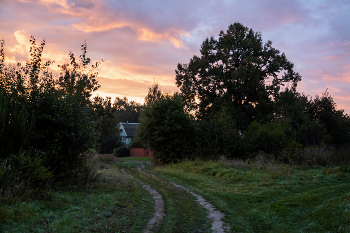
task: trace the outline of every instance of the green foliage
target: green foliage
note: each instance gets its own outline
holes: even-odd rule
[[[110,97],[103,98],[97,95],[92,102],[92,107],[96,115],[96,128],[99,133],[99,137],[97,141],[97,148],[100,153],[111,153],[115,147],[116,148],[120,146],[113,138],[118,137],[119,133],[117,130],[118,123],[123,122],[129,122],[138,123],[140,114],[141,113],[142,105],[133,101],[129,102],[126,97],[122,98],[116,97],[113,104]]]
[[[208,38],[202,43],[201,50],[201,57],[194,56],[189,62],[188,67],[178,64],[176,72],[176,83],[185,97],[188,105],[196,112],[196,116],[200,119],[204,119],[213,112],[218,111],[223,104],[231,106],[230,110],[236,120],[238,129],[242,129],[254,120],[267,120],[271,118],[272,110],[272,97],[277,96],[281,87],[288,82],[292,83],[292,88],[295,89],[297,82],[301,80],[300,74],[293,72],[293,63],[287,60],[284,53],[280,54],[278,50],[272,47],[272,41],[263,44],[261,34],[255,32],[239,23],[234,23],[229,26],[227,32],[221,31],[218,39]],[[268,78],[272,78],[271,85],[264,86]],[[284,73],[280,78],[279,73],[283,71]]]
[[[343,145],[350,144],[350,120],[349,116],[340,110],[336,110],[336,105],[333,99],[327,91],[320,96],[322,97],[317,96],[310,100],[310,105],[307,112],[311,120],[320,124],[324,125],[326,130],[326,134],[330,134],[330,143],[338,146]]]
[[[117,157],[130,157],[130,149],[128,147],[124,146],[121,146],[119,147],[115,150],[114,155]]]
[[[298,146],[295,140],[295,136],[292,134],[293,132],[289,127],[284,125],[281,123],[276,123],[272,122],[263,124],[256,122],[252,122],[248,127],[244,134],[243,141],[245,151],[248,156],[252,156],[254,152],[263,151],[267,153],[271,153],[280,151],[285,148],[292,147],[294,148]],[[292,132],[288,135],[288,131]]]
[[[160,89],[159,86],[160,85],[156,83],[154,84],[153,84],[151,88],[150,87],[147,95],[145,98],[145,104],[148,105],[146,104],[150,104],[152,103],[163,95],[163,93]]]
[[[190,116],[185,110],[185,104],[182,97],[178,94],[170,95],[165,94],[160,96],[155,100],[147,105],[142,112],[140,119],[140,125],[136,132],[139,141],[149,149],[154,152],[153,156],[159,163],[167,163],[176,162],[189,157],[192,153],[193,149],[193,139],[191,135],[193,135],[195,127],[194,122]]]
[[[90,100],[91,95],[99,86],[95,78],[97,74],[87,69],[90,59],[86,57],[86,42],[82,46],[82,53],[79,64],[72,53],[70,53],[71,63],[60,66],[62,72],[55,78],[49,68],[53,61],[42,61],[42,55],[45,44],[44,39],[38,46],[34,37],[32,35],[31,40],[30,58],[24,68],[20,65],[4,65],[5,56],[3,52],[4,43],[1,43],[0,90],[0,163],[5,169],[0,189],[5,193],[11,192],[7,183],[16,178],[24,181],[18,186],[28,187],[32,187],[34,177],[40,184],[34,182],[37,190],[45,190],[46,183],[53,182],[64,182],[78,177],[86,165],[86,161],[82,153],[94,146],[97,135],[95,129],[94,116]],[[21,158],[26,163],[18,162],[16,158]],[[31,177],[27,183],[26,179],[27,175]],[[91,67],[96,68],[99,62]]]
[[[111,153],[118,148],[124,145],[124,143],[120,141],[120,139],[118,135],[110,135],[106,137],[102,140],[102,141],[99,147],[99,153],[103,154],[107,154]]]
[[[45,165],[41,157],[39,152],[33,152],[21,151],[17,154],[12,154],[7,156],[6,160],[0,163],[1,168],[0,173],[0,181],[2,193],[0,201],[7,201],[12,202],[14,197],[33,198],[41,198],[41,196],[49,188],[53,178],[52,173]]]
[[[11,67],[8,71],[7,75],[1,75],[0,84],[0,158],[2,162],[8,154],[18,154],[22,150],[24,150],[31,136],[32,124],[28,121],[30,113],[27,101],[25,97],[26,90],[23,86],[23,80],[20,74],[15,74],[15,68]]]
[[[304,127],[310,122],[309,117],[306,112],[306,111],[309,106],[309,102],[306,96],[295,91],[295,89],[291,89],[287,88],[287,89],[280,93],[275,97],[274,110],[275,115],[274,117],[276,122],[282,122],[291,126],[295,130],[299,130]]]
[[[227,109],[226,107],[222,107],[220,111],[212,114],[210,122],[203,120],[196,121],[196,128],[194,137],[195,139],[195,154],[198,155],[202,159],[218,159],[222,155],[230,157],[242,157],[242,139],[240,131],[236,127],[236,123],[233,117]]]

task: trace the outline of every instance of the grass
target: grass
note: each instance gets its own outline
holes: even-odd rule
[[[132,160],[131,161],[135,160],[139,161],[152,162],[153,160],[153,158],[151,157],[123,157],[119,158],[122,159],[124,161],[128,161]]]
[[[72,187],[61,190],[54,190],[42,199],[25,202],[18,202],[12,205],[0,204],[0,231],[3,232],[106,232],[141,232],[146,226],[148,219],[152,217],[153,213],[153,200],[150,194],[145,190],[141,186],[118,171],[113,163],[98,163],[99,171],[98,180],[90,184],[87,188],[76,187]],[[106,161],[104,156],[101,161]]]
[[[128,169],[127,171],[132,174],[135,178],[140,180],[145,183],[149,184],[152,188],[156,189],[162,196],[165,204],[165,216],[162,222],[159,226],[152,230],[152,232],[210,232],[211,224],[207,218],[205,209],[199,205],[195,198],[184,190],[171,186],[169,183],[163,180],[133,169]]]
[[[166,180],[185,185],[204,197],[215,206],[226,214],[224,221],[230,224],[233,232],[350,232],[350,176],[347,168],[342,167],[313,169],[305,167],[292,167],[271,162],[263,163],[256,161],[250,162],[221,160],[221,162],[217,161],[190,161],[168,166],[155,166],[151,171]]]
[[[224,222],[229,223],[233,232],[350,232],[350,167],[346,166],[323,168],[325,167],[289,166],[259,157],[253,161],[230,160],[222,158],[218,161],[188,161],[173,165],[148,167],[149,172],[156,174],[157,178],[141,172],[136,169],[138,165],[137,160],[149,165],[153,158],[138,158],[132,157],[117,159],[104,155],[97,158],[98,174],[96,180],[85,187],[69,187],[59,190],[53,190],[45,196],[30,201],[17,199],[17,202],[11,205],[0,203],[0,232],[140,232],[146,228],[147,221],[152,217],[154,202],[151,195],[136,182],[119,172],[119,168],[124,168],[135,177],[158,191],[164,198],[166,215],[162,223],[152,232],[207,232],[211,225],[207,218],[205,209],[197,203],[194,197],[183,190],[170,186],[169,181],[184,185],[203,197],[225,214]]]

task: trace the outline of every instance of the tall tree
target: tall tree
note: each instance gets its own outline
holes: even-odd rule
[[[141,143],[154,152],[153,156],[159,163],[168,163],[180,161],[191,156],[194,148],[194,142],[193,137],[195,128],[194,123],[189,113],[185,109],[185,103],[181,95],[177,94],[172,95],[166,94],[162,94],[153,101],[148,103],[141,113],[140,121],[140,125],[137,130],[137,138]]]
[[[336,110],[336,104],[333,99],[331,95],[326,90],[321,97],[316,95],[315,98],[311,99],[307,111],[307,113],[312,121],[322,124],[325,128],[328,135],[329,134],[331,138],[331,143],[334,145],[341,145],[350,144],[350,120],[349,115],[345,114],[343,110]]]
[[[234,23],[229,26],[227,32],[221,31],[218,39],[208,38],[201,44],[201,57],[193,56],[188,65],[184,65],[178,64],[176,72],[176,83],[185,97],[188,105],[195,110],[198,118],[202,119],[217,111],[224,105],[232,109],[232,113],[236,116],[238,126],[242,128],[250,122],[254,120],[264,120],[269,113],[272,113],[272,100],[286,83],[291,83],[291,88],[296,89],[297,82],[301,80],[301,76],[293,70],[294,65],[286,58],[285,54],[272,47],[272,41],[263,44],[262,40],[261,33],[255,32],[239,23]],[[269,86],[265,81],[271,80]]]

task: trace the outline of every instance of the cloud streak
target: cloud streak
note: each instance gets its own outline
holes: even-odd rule
[[[221,30],[226,30],[230,23],[239,22],[262,33],[264,41],[271,40],[274,47],[286,53],[287,58],[295,64],[296,71],[302,75],[302,80],[297,87],[299,91],[311,96],[322,94],[327,88],[339,107],[350,113],[350,39],[349,21],[350,2],[343,0],[321,0],[317,1],[243,0],[186,0],[173,1],[155,0],[128,1],[124,0],[1,0],[0,5],[0,37],[6,41],[5,51],[8,63],[27,59],[29,48],[29,36],[34,35],[39,41],[45,37],[47,44],[44,51],[45,58],[58,60],[57,63],[67,62],[69,50],[78,56],[80,46],[86,38],[88,46],[88,55],[94,60],[104,59],[105,61],[99,69],[100,76],[99,81],[102,86],[98,93],[102,95],[119,95],[140,101],[146,96],[148,89],[155,80],[165,89],[172,91],[177,90],[175,83],[175,70],[178,62],[187,63],[193,55],[199,55],[200,45],[206,37],[217,36]]]

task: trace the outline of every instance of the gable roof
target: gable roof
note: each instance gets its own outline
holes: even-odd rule
[[[128,123],[120,122],[122,123],[118,123],[124,128],[126,133],[129,138],[130,136],[133,137],[135,136],[135,132],[136,128],[141,124],[139,123]]]

